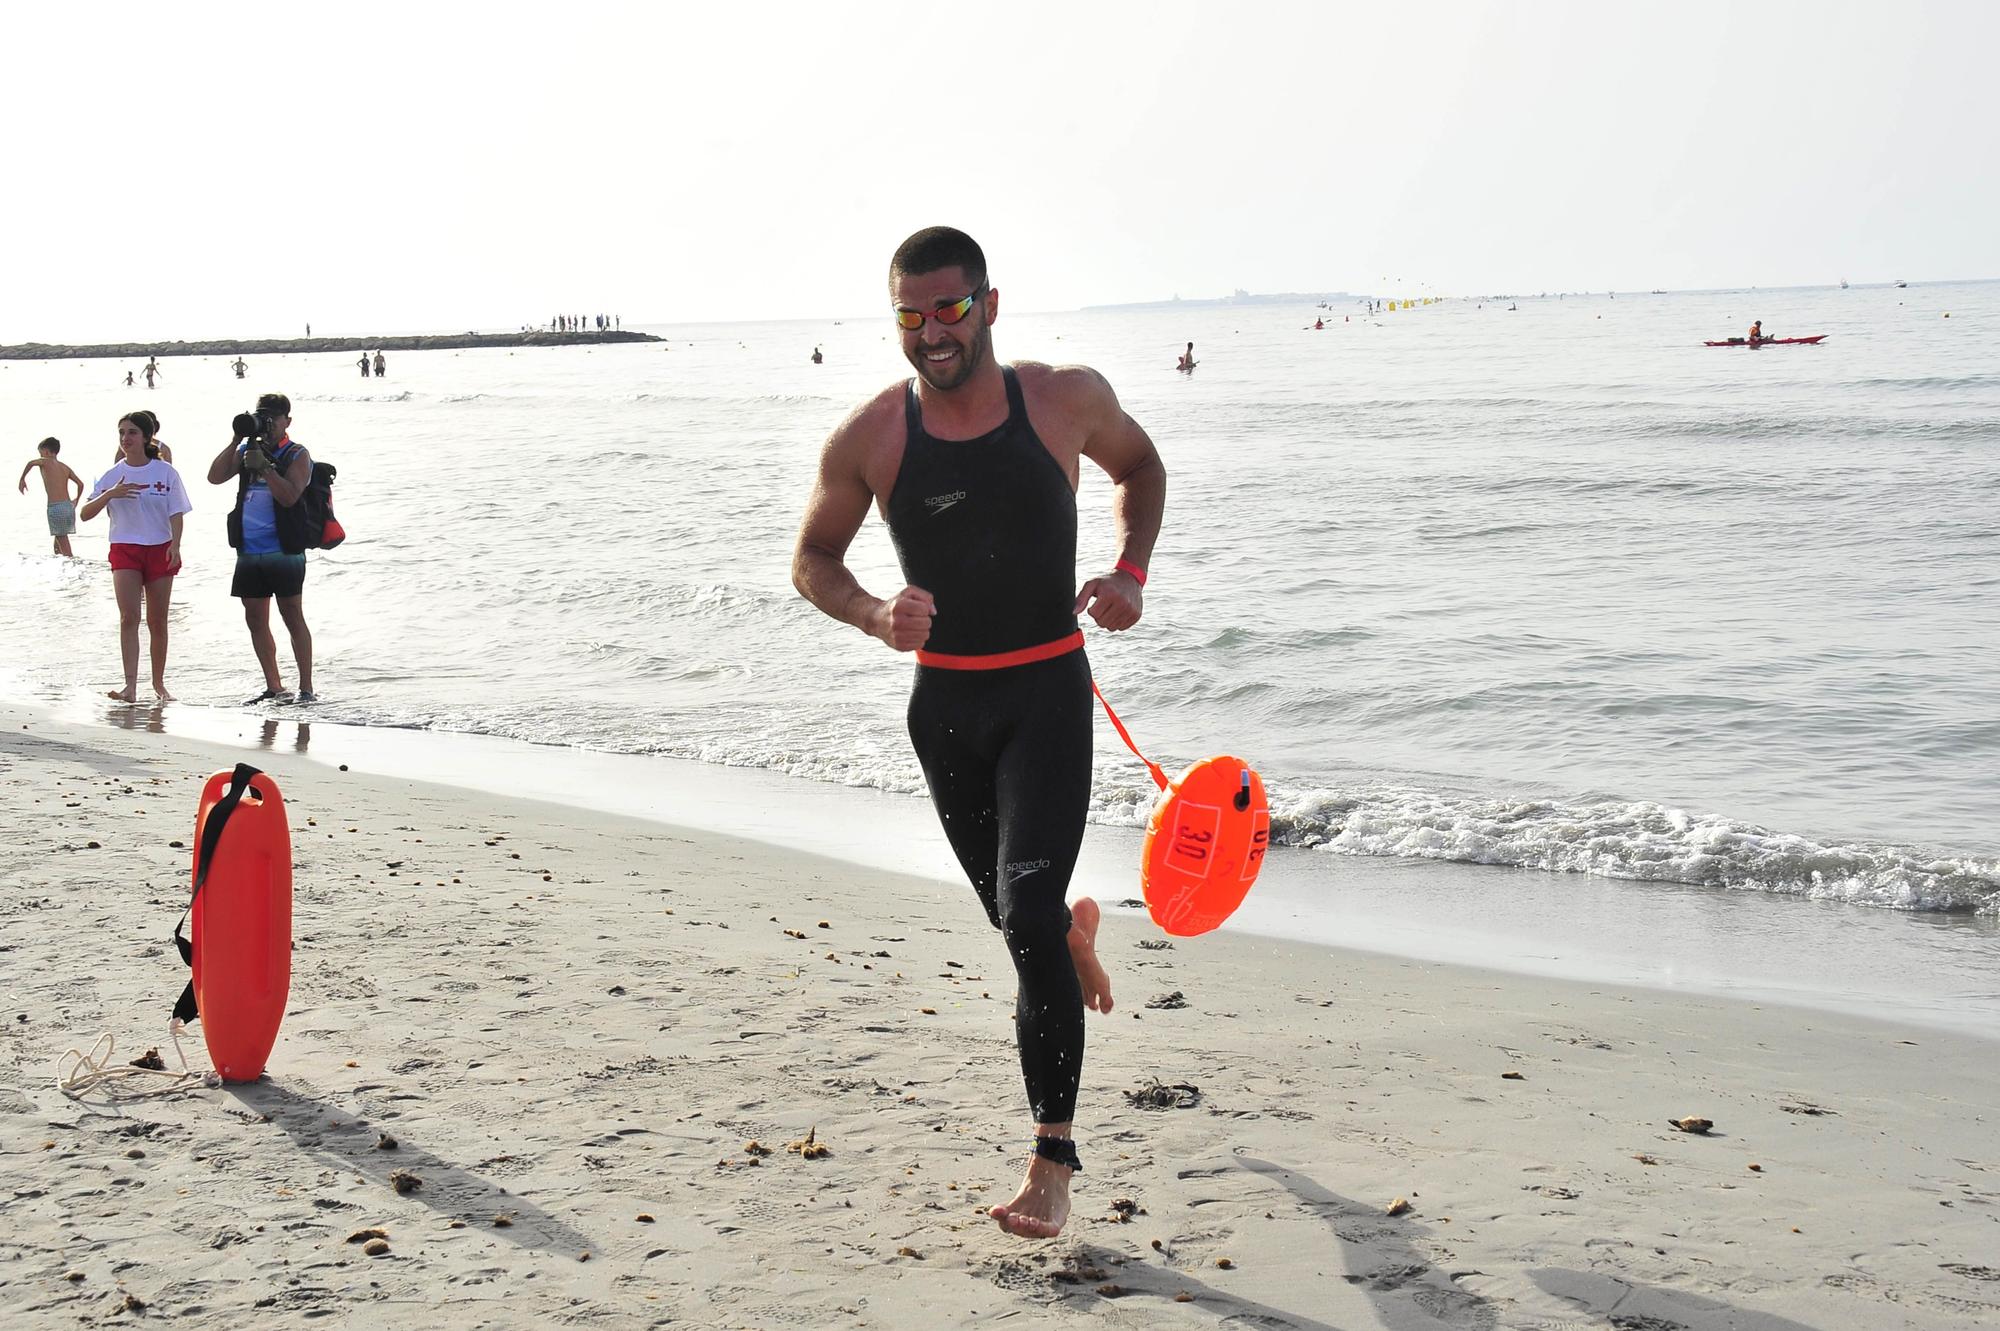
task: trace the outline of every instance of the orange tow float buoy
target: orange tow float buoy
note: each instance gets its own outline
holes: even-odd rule
[[[225,1082],[254,1082],[263,1072],[281,1023],[289,991],[292,939],[292,853],[283,799],[272,777],[245,763],[230,772],[214,774],[203,787],[196,825],[190,943],[176,926],[175,941],[193,974],[173,1013],[178,1021],[200,1020],[213,1067]]]
[[[1147,768],[1161,792],[1149,818],[1141,865],[1142,892],[1152,919],[1168,934],[1190,938],[1217,928],[1241,905],[1263,866],[1269,842],[1269,809],[1261,779],[1248,763],[1224,754],[1195,762],[1170,782],[1161,767],[1145,758],[1093,681],[1093,688],[1119,736]]]
[[[1262,782],[1255,771],[1235,757],[1223,755],[1195,762],[1164,788],[1150,816],[1143,855],[1142,888],[1152,918],[1168,934],[1193,937],[1218,927],[1240,906],[1261,869],[1269,842],[1269,813]]]

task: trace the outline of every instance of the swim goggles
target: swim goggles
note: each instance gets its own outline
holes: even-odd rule
[[[987,289],[984,283],[970,294],[954,302],[940,306],[929,312],[898,306],[893,309],[899,327],[907,331],[916,331],[922,328],[927,317],[933,318],[941,325],[953,325],[964,319]]]

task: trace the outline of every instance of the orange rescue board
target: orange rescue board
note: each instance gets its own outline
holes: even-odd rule
[[[257,771],[223,828],[206,877],[192,901],[192,984],[207,1048],[215,1070],[225,1082],[254,1082],[262,1073],[275,1042],[288,997],[292,941],[292,859],[288,825],[282,797],[272,777]],[[212,775],[202,791],[194,842],[197,875],[204,830],[211,814],[232,783],[232,772]]]

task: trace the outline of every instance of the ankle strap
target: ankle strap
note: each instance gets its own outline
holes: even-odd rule
[[[1080,1173],[1083,1169],[1072,1139],[1037,1135],[1034,1139],[1034,1153],[1039,1157],[1070,1168],[1073,1172]]]

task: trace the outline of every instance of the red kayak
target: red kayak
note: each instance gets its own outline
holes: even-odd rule
[[[1808,337],[1786,338],[1762,338],[1754,340],[1738,337],[1717,341],[1705,341],[1704,345],[1711,347],[1735,347],[1740,346],[1759,347],[1769,345],[1814,345],[1823,341],[1827,335],[1817,335]]]

